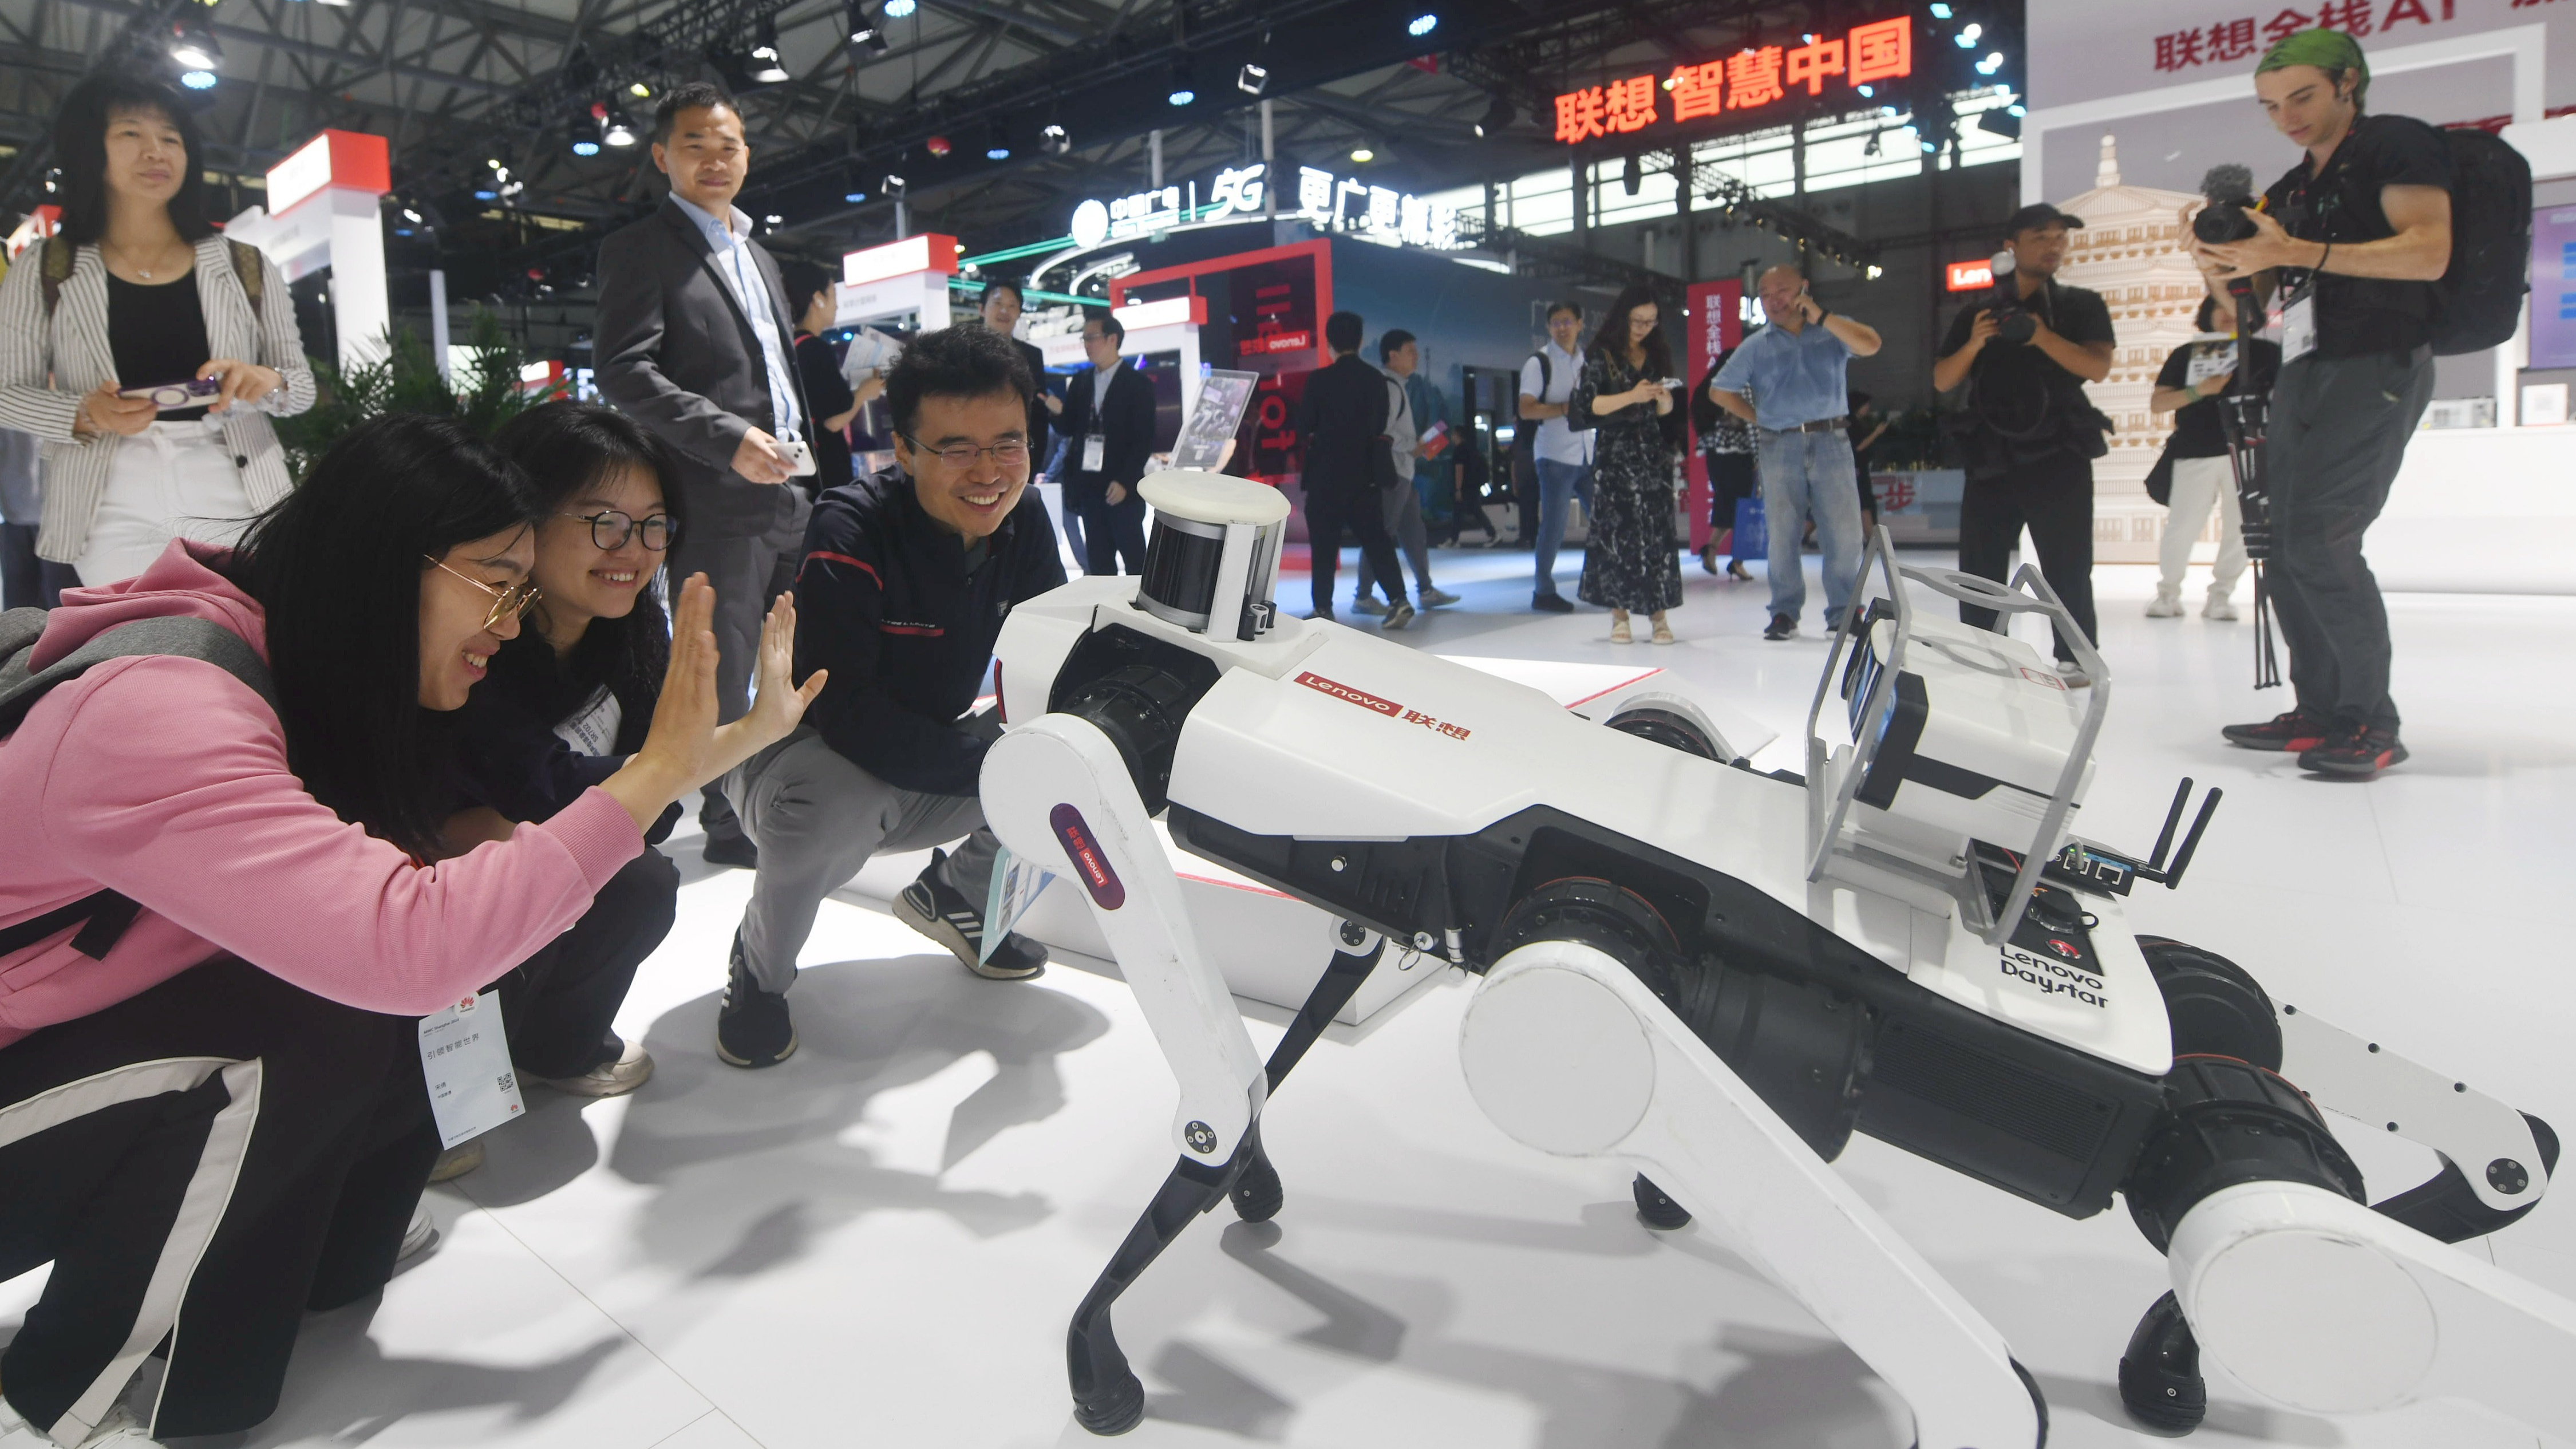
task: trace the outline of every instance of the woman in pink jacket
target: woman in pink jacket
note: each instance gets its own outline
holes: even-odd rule
[[[275,704],[225,666],[170,654],[108,659],[51,688],[0,746],[0,1279],[52,1262],[46,1292],[0,1360],[0,1437],[25,1423],[60,1444],[244,1430],[272,1413],[302,1311],[353,1302],[386,1282],[440,1140],[426,1098],[415,1019],[459,1002],[576,922],[667,806],[791,729],[823,679],[791,686],[793,606],[781,602],[763,639],[754,713],[717,728],[709,587],[692,577],[676,611],[671,663],[646,742],[624,767],[548,820],[444,861],[434,843],[446,802],[445,726],[531,601],[533,495],[523,473],[451,423],[395,416],[352,432],[231,553],[178,541],[136,579],[66,594],[26,662],[39,671],[119,626],[143,620],[211,620],[263,657]]]

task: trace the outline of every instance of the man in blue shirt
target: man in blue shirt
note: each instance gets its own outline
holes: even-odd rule
[[[1807,522],[1813,519],[1822,551],[1827,628],[1836,626],[1854,591],[1863,547],[1853,452],[1844,430],[1848,412],[1847,365],[1851,358],[1875,355],[1882,343],[1874,329],[1821,307],[1796,269],[1782,264],[1765,272],[1757,285],[1769,327],[1744,341],[1709,385],[1710,401],[1754,426],[1767,533],[1772,618],[1763,638],[1780,641],[1794,636],[1806,594],[1800,553]]]

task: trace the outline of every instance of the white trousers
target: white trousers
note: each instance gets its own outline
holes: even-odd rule
[[[117,443],[107,484],[76,567],[83,585],[97,586],[136,576],[157,559],[174,537],[228,545],[239,536],[254,511],[217,420],[210,418],[184,422],[157,422]]]
[[[2160,546],[2161,592],[2178,597],[2183,584],[2192,548],[2205,526],[2213,499],[2220,505],[2221,531],[2211,590],[2218,597],[2228,597],[2246,570],[2248,561],[2243,541],[2240,509],[2230,460],[2224,457],[2175,459],[2169,508]]]

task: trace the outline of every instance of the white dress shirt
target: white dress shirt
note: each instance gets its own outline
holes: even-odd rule
[[[695,222],[710,245],[716,272],[726,280],[760,344],[777,435],[781,440],[801,438],[801,416],[797,406],[787,342],[775,322],[776,308],[747,246],[751,219],[738,208],[730,208],[731,226],[673,192],[672,200]]]

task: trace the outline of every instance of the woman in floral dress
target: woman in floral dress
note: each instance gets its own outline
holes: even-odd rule
[[[1569,427],[1595,429],[1594,498],[1578,598],[1612,610],[1611,643],[1631,643],[1630,613],[1649,614],[1655,644],[1675,642],[1664,614],[1682,601],[1674,507],[1672,457],[1661,420],[1674,406],[1671,353],[1659,326],[1659,310],[1648,289],[1634,285],[1620,293],[1592,339],[1568,411]]]

